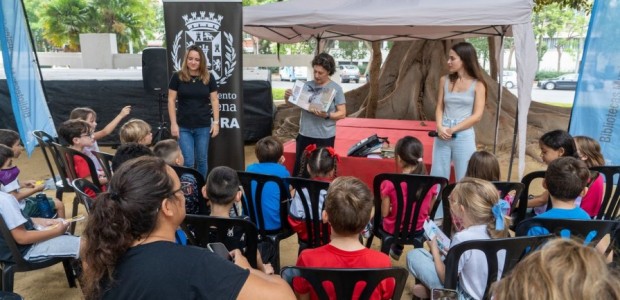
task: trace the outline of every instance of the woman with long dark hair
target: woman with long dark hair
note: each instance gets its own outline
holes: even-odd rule
[[[181,69],[172,76],[170,80],[168,94],[168,109],[171,126],[171,133],[173,137],[178,137],[181,150],[185,159],[184,166],[197,169],[205,177],[208,171],[208,151],[210,137],[216,137],[219,132],[219,112],[218,87],[216,82],[207,68],[207,60],[203,50],[199,47],[194,45],[187,48]],[[178,102],[178,108],[174,105]]]
[[[435,113],[438,136],[434,140],[431,175],[450,178],[450,166],[453,161],[457,181],[465,176],[469,159],[476,150],[475,134],[473,126],[481,120],[484,108],[486,96],[486,86],[474,47],[468,42],[454,44],[449,52],[448,63],[449,75],[440,78],[438,100]]]
[[[83,237],[84,241],[82,260],[84,265],[83,280],[83,289],[87,299],[293,299],[294,295],[286,283],[277,277],[267,275],[252,268],[238,249],[232,252],[234,263],[226,260],[202,248],[183,246],[175,243],[175,232],[185,217],[185,199],[180,181],[174,170],[161,159],[154,157],[140,157],[128,161],[121,165],[112,178],[108,191],[100,195],[94,203]]]

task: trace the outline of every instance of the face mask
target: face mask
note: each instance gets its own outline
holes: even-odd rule
[[[5,186],[12,182],[16,180],[20,172],[16,165],[12,167],[7,169],[1,169],[0,172],[0,184],[5,185]]]

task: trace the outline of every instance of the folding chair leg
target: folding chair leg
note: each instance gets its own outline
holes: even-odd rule
[[[75,196],[73,200],[72,217],[73,217],[77,216],[78,210],[79,200],[77,196]],[[75,232],[75,227],[77,222],[72,222],[70,225],[69,231],[73,236]]]
[[[14,271],[11,265],[10,267],[5,267],[2,272],[2,276],[1,285],[2,291],[7,292],[13,292],[14,278]]]
[[[67,259],[62,262],[64,268],[68,283],[70,288],[77,288],[75,275],[73,269],[71,265],[71,260],[69,259]]]

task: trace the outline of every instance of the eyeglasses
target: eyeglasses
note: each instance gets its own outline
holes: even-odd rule
[[[193,193],[193,188],[191,183],[185,182],[186,183],[181,183],[181,187],[178,189],[170,193],[170,196],[177,194],[175,193],[181,192],[185,195],[189,195]]]
[[[92,132],[88,133],[80,135],[80,137],[87,137],[94,138],[94,134],[95,133]]]

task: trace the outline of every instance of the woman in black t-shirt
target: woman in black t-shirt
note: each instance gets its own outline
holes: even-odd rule
[[[216,137],[219,132],[219,112],[218,87],[215,79],[211,75],[207,68],[205,55],[200,47],[194,45],[187,48],[181,70],[173,74],[169,83],[168,100],[168,109],[170,120],[172,137],[179,137],[179,144],[185,160],[184,166],[196,169],[205,177],[208,169],[208,150],[210,137]],[[178,102],[178,107],[175,111],[175,102]]]
[[[115,173],[107,192],[100,194],[94,204],[83,235],[83,251],[81,255],[84,265],[82,286],[86,299],[286,299],[295,299],[294,294],[286,282],[279,277],[267,275],[252,268],[239,250],[232,251],[233,262],[228,261],[205,249],[175,244],[175,232],[185,217],[185,202],[180,181],[174,170],[161,159],[154,157],[141,157],[125,162]]]

